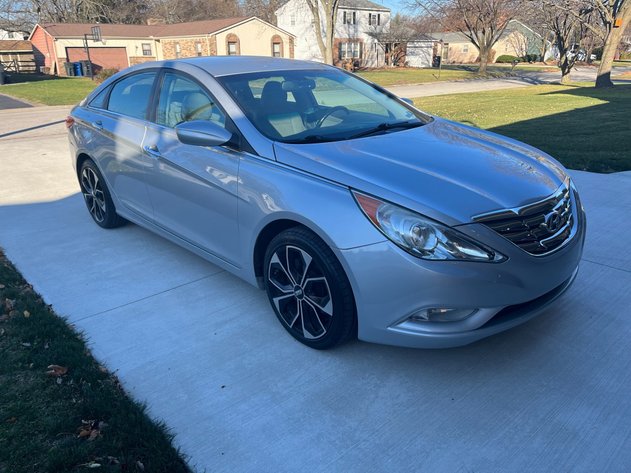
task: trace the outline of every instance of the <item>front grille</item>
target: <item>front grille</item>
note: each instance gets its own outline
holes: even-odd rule
[[[541,255],[549,253],[561,247],[572,237],[576,222],[568,182],[567,180],[553,195],[543,200],[515,209],[507,209],[484,214],[474,217],[474,221],[485,225],[506,238],[527,252],[534,255]]]

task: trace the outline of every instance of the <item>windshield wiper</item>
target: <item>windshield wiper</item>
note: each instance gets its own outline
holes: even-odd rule
[[[417,127],[423,125],[424,123],[420,121],[406,121],[402,122],[397,122],[391,123],[385,122],[380,124],[373,128],[361,132],[351,136],[346,139],[353,139],[368,136],[379,133],[394,129],[408,129]]]
[[[293,144],[312,143],[317,143],[333,141],[336,139],[329,137],[315,134],[311,134],[299,139],[291,140],[287,140],[284,142]]]

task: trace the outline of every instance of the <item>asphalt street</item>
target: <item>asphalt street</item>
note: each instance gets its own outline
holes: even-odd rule
[[[328,352],[312,351],[293,340],[277,322],[264,293],[188,252],[132,224],[109,232],[96,226],[86,211],[70,161],[63,120],[68,110],[64,107],[0,111],[0,245],[24,276],[54,309],[85,335],[95,356],[119,376],[125,389],[136,399],[147,403],[150,415],[165,422],[176,433],[175,442],[198,472],[260,472],[509,471],[628,472],[631,468],[631,356],[628,349],[631,336],[631,223],[628,218],[631,201],[631,172],[606,175],[571,172],[582,195],[589,219],[586,249],[577,281],[570,291],[538,318],[523,326],[466,347],[447,350],[414,350],[354,342]]]

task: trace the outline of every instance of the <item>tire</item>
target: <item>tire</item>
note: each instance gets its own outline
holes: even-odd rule
[[[117,213],[108,188],[98,168],[94,162],[88,159],[83,162],[80,168],[78,176],[82,194],[89,212],[95,222],[100,226],[104,228],[115,228],[123,225],[126,221],[121,217]]]
[[[276,236],[269,244],[265,255],[264,266],[264,283],[267,294],[273,309],[281,323],[292,336],[302,343],[314,349],[329,349],[356,336],[356,312],[352,289],[343,268],[329,247],[316,235],[307,229],[296,227],[284,231]]]

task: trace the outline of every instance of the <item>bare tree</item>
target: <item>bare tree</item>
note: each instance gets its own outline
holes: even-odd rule
[[[158,19],[162,20],[166,23],[176,23],[211,19],[241,16],[242,12],[238,0],[151,0],[149,6],[147,16],[154,19]]]
[[[631,22],[631,0],[592,0],[595,7],[601,17],[605,30],[604,44],[602,56],[597,75],[595,87],[611,87],[614,85],[611,79],[611,71],[616,52],[625,30]],[[590,28],[594,33],[599,34],[594,28]]]
[[[397,13],[396,15],[391,18],[388,24],[388,28],[384,29],[381,25],[372,25],[366,33],[377,41],[379,45],[384,52],[386,65],[399,66],[406,56],[406,48],[407,42],[429,32],[425,25],[417,19],[410,18]]]
[[[567,2],[555,2],[551,0],[546,0],[548,4],[573,16],[581,21],[595,36],[601,38],[604,44],[602,56],[597,75],[595,87],[612,87],[611,72],[616,52],[625,30],[631,22],[631,0],[586,0],[586,5],[580,5],[578,9],[576,4]],[[586,20],[590,12],[597,12],[600,19],[601,25]]]
[[[561,70],[561,84],[567,84],[570,80],[570,73],[576,62],[578,55],[574,49],[576,44],[580,41],[583,31],[584,19],[579,15],[574,14],[575,11],[583,11],[585,14],[584,3],[579,0],[556,0],[552,2],[549,0],[544,0],[537,5],[547,26],[554,35],[554,41],[558,54],[558,63]]]
[[[313,20],[313,26],[317,42],[325,63],[328,64],[333,64],[333,52],[335,29],[336,24],[339,4],[339,0],[305,0],[312,14]]]
[[[414,0],[417,7],[435,16],[446,30],[457,30],[464,34],[479,51],[479,72],[482,74],[486,73],[488,63],[492,60],[492,49],[504,32],[509,22],[516,16],[520,2],[516,0]]]
[[[256,16],[272,24],[276,25],[277,21],[275,11],[283,5],[284,0],[243,0],[242,7],[245,14],[251,16]]]

